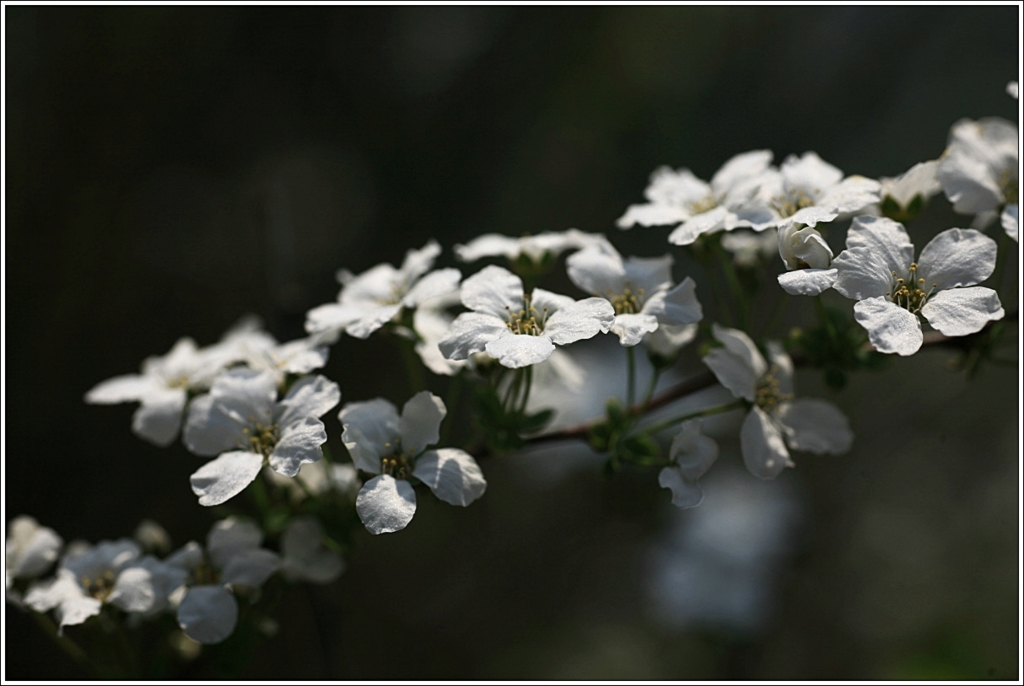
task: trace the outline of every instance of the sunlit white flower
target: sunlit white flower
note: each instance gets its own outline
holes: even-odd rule
[[[103,605],[109,603],[127,612],[147,613],[156,609],[161,602],[166,603],[166,584],[155,583],[150,561],[142,565],[138,559],[142,550],[129,538],[116,541],[103,541],[93,547],[88,546],[64,557],[54,579],[31,587],[24,599],[26,605],[39,612],[55,611],[61,634],[65,626],[80,624],[100,613]]]
[[[27,579],[39,576],[55,563],[63,546],[63,539],[52,529],[41,526],[34,518],[27,516],[20,516],[8,523],[5,551],[5,588],[7,599],[16,603],[20,598],[12,586],[16,579]]]
[[[344,562],[338,553],[326,547],[324,530],[318,519],[310,516],[294,517],[288,524],[282,536],[281,543],[282,558],[281,573],[288,579],[294,581],[307,581],[320,584],[329,583],[337,578],[344,569]]]
[[[400,313],[403,308],[414,308],[427,299],[456,289],[461,276],[459,270],[450,268],[430,271],[441,249],[436,241],[430,241],[423,249],[408,251],[401,268],[396,269],[388,263],[380,264],[357,276],[346,270],[339,270],[337,277],[342,286],[337,302],[320,306],[308,312],[305,327],[308,333],[336,335],[342,330],[352,336],[364,339]]]
[[[938,166],[937,177],[945,193],[958,213],[981,215],[980,227],[986,224],[999,213],[1017,206],[1018,196],[1019,136],[1017,126],[1000,118],[987,118],[979,121],[961,120],[951,128],[949,145]]]
[[[669,458],[673,464],[662,469],[659,474],[659,485],[672,491],[672,504],[682,509],[696,507],[703,499],[703,492],[698,481],[708,470],[718,457],[718,447],[716,441],[700,433],[700,420],[689,420],[680,425],[680,431],[671,442]]]
[[[815,228],[799,224],[787,224],[778,230],[777,241],[779,253],[788,271],[778,276],[778,282],[787,293],[794,295],[817,295],[833,286],[836,276],[836,270],[830,267],[833,254],[826,241]]]
[[[560,232],[547,232],[519,237],[513,237],[497,234],[484,234],[464,245],[455,245],[454,251],[457,258],[464,262],[472,262],[482,258],[502,256],[513,262],[524,256],[535,263],[540,264],[555,257],[568,250],[578,250],[592,245],[605,246],[610,245],[607,239],[601,234],[589,234],[573,228]]]
[[[159,446],[166,446],[176,440],[189,394],[206,390],[220,371],[238,359],[231,347],[220,344],[200,349],[191,338],[181,338],[166,355],[149,357],[142,363],[142,373],[118,376],[98,384],[85,395],[85,402],[92,404],[112,404],[137,401],[141,404],[133,416],[132,429],[137,435]]]
[[[472,311],[460,314],[453,323],[448,333],[439,343],[440,350],[447,359],[463,360],[476,353],[484,351],[507,367],[516,368],[531,365],[549,358],[556,345],[564,345],[609,331],[615,317],[614,308],[605,298],[592,297],[579,301],[538,288],[526,295],[520,278],[501,267],[489,266],[462,282],[461,302]]]
[[[194,640],[206,644],[217,644],[229,637],[237,624],[239,609],[235,593],[250,593],[261,586],[281,565],[280,557],[274,552],[261,548],[263,534],[259,527],[249,521],[230,517],[215,524],[208,535],[206,554],[196,542],[191,542],[168,558],[167,563],[187,572],[187,586],[182,597],[177,597],[177,621],[184,633]]]
[[[347,404],[339,414],[344,430],[342,438],[358,470],[377,475],[364,484],[356,500],[357,513],[368,530],[374,534],[393,532],[406,528],[416,511],[416,497],[410,478],[427,485],[438,498],[452,505],[466,506],[482,496],[486,488],[486,482],[474,458],[464,451],[453,448],[426,450],[427,446],[437,443],[440,424],[447,411],[441,399],[427,391],[422,391],[407,401],[400,417],[393,403],[380,398]]]
[[[767,207],[756,201],[762,175],[771,164],[772,154],[769,150],[757,150],[737,155],[727,161],[714,176],[709,184],[699,179],[688,169],[673,170],[668,167],[659,167],[651,176],[650,183],[644,193],[649,203],[630,206],[624,215],[616,221],[619,228],[625,229],[635,225],[650,226],[678,224],[668,239],[673,244],[687,245],[695,241],[700,235],[738,227],[759,225],[770,217]]]
[[[844,414],[830,403],[814,399],[793,400],[793,362],[776,342],[768,343],[769,363],[745,332],[713,324],[713,336],[724,346],[711,350],[703,359],[721,384],[736,396],[752,404],[741,428],[740,440],[744,461],[749,471],[759,478],[773,479],[786,467],[794,466],[787,447],[817,453],[842,454],[849,449],[853,437]]]
[[[914,218],[923,210],[929,199],[941,191],[941,187],[936,176],[939,160],[932,160],[916,164],[900,176],[894,178],[880,177],[881,189],[881,210],[883,215],[898,221],[908,221]]]
[[[903,226],[887,218],[875,217],[858,217],[851,225],[846,239],[847,248],[832,263],[838,271],[835,289],[847,297],[858,301],[854,306],[855,319],[868,331],[870,341],[879,352],[911,355],[920,348],[923,338],[919,315],[924,317],[933,328],[948,336],[962,336],[977,332],[989,321],[1000,319],[1005,315],[997,293],[991,289],[974,285],[990,277],[994,269],[997,250],[994,240],[974,230],[954,228],[941,232],[924,247],[918,260],[914,262],[914,248]]]
[[[764,182],[759,192],[769,204],[774,217],[760,228],[774,226],[780,230],[786,226],[800,224],[811,227],[859,212],[879,202],[880,185],[878,181],[855,175],[844,178],[841,170],[825,162],[815,152],[807,152],[801,158],[791,154],[783,163],[777,172]]]
[[[265,461],[276,471],[286,476],[295,476],[303,463],[314,462],[322,458],[321,446],[328,438],[320,417],[339,402],[341,395],[337,384],[321,376],[305,377],[294,383],[284,399],[277,401],[277,384],[273,374],[245,369],[234,369],[224,373],[214,382],[209,394],[196,398],[192,403],[183,434],[184,444],[194,453],[204,456],[220,455],[196,471],[191,478],[192,489],[198,495],[200,504],[206,506],[221,504],[245,489],[257,476]]]
[[[673,259],[669,254],[659,258],[631,258],[624,260],[614,248],[609,246],[604,248],[587,248],[571,255],[567,261],[568,274],[573,283],[581,289],[610,302],[616,315],[610,330],[619,336],[621,344],[628,347],[637,345],[645,335],[655,331],[660,324],[683,325],[697,323],[702,317],[702,308],[695,295],[695,282],[689,277],[673,288],[671,270]]]

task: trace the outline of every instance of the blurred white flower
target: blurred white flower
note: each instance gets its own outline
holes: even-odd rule
[[[54,530],[42,526],[31,516],[18,516],[8,524],[5,548],[5,588],[7,601],[18,602],[21,598],[12,587],[16,579],[27,579],[39,576],[55,563],[63,546],[63,540]]]
[[[427,299],[456,289],[462,274],[456,269],[451,268],[429,271],[442,250],[436,241],[430,241],[423,249],[408,251],[401,267],[397,269],[386,263],[380,264],[357,276],[346,270],[339,270],[337,277],[342,286],[337,302],[319,306],[308,312],[305,327],[310,334],[324,334],[327,341],[333,340],[343,329],[349,335],[364,339],[399,314],[403,308],[414,308]]]
[[[733,254],[733,261],[737,266],[752,267],[773,257],[778,251],[777,230],[769,229],[759,233],[750,230],[738,229],[722,235],[721,244],[723,248]]]
[[[756,201],[760,183],[771,162],[772,154],[769,150],[758,150],[737,155],[727,161],[714,176],[709,184],[699,179],[688,169],[673,170],[664,166],[656,169],[644,194],[649,203],[630,206],[624,215],[616,221],[619,228],[626,229],[635,225],[650,226],[678,224],[668,239],[672,244],[685,245],[693,243],[700,235],[743,226],[757,226],[770,218],[768,207]]]
[[[898,221],[908,221],[920,213],[929,199],[941,191],[941,186],[937,178],[938,160],[932,160],[916,164],[896,178],[880,177],[881,189],[881,208],[885,216]]]
[[[452,324],[447,335],[439,342],[439,348],[447,359],[464,360],[471,355],[484,351],[507,367],[516,368],[535,364],[548,358],[556,345],[564,345],[609,331],[615,317],[614,308],[606,299],[594,297],[578,301],[537,288],[527,295],[519,278],[501,267],[489,266],[463,281],[461,296],[463,304],[472,311],[460,314]]]
[[[260,587],[281,565],[280,557],[274,552],[261,548],[263,533],[254,523],[234,517],[230,517],[215,524],[208,533],[206,554],[196,542],[191,542],[168,558],[166,563],[187,572],[187,587],[173,599],[177,602],[177,619],[180,627],[187,636],[203,644],[216,644],[229,637],[236,627],[239,611],[235,593],[248,593]]]
[[[660,324],[673,325],[694,324],[702,319],[702,308],[695,295],[696,283],[689,277],[673,288],[671,270],[673,259],[669,254],[659,258],[629,258],[625,260],[610,246],[606,248],[587,248],[571,255],[567,261],[568,274],[573,283],[582,290],[610,301],[616,314],[610,330],[619,336],[621,344],[628,347],[637,345],[645,335],[657,330]]]
[[[1010,81],[1007,85],[1006,90],[1007,94],[1008,94],[1015,99],[1018,99],[1018,92],[1019,88],[1018,81]]]
[[[191,485],[201,505],[210,506],[221,504],[245,489],[257,476],[265,461],[277,472],[289,477],[297,475],[302,464],[319,460],[322,455],[320,446],[327,441],[326,430],[319,418],[339,402],[341,395],[337,384],[321,376],[305,377],[294,383],[284,399],[277,401],[277,384],[273,374],[237,368],[224,373],[214,383],[209,393],[192,401],[183,436],[184,445],[197,455],[218,457],[197,470],[191,477]]]
[[[286,578],[293,581],[308,581],[312,583],[325,584],[337,579],[344,569],[344,562],[338,553],[327,548],[324,543],[325,533],[318,519],[311,516],[294,517],[288,524],[282,536],[281,543],[282,558],[281,571]]]
[[[428,391],[422,391],[407,401],[400,417],[393,403],[380,398],[347,404],[338,415],[344,428],[342,439],[358,470],[377,475],[364,484],[356,500],[357,513],[368,530],[374,534],[394,532],[406,528],[416,511],[416,495],[409,479],[413,478],[426,484],[438,498],[452,505],[466,506],[482,496],[486,488],[486,482],[475,459],[464,451],[453,448],[424,450],[438,441],[440,424],[446,413],[444,402]]]
[[[914,248],[903,226],[887,218],[875,217],[857,217],[847,233],[846,248],[832,264],[838,270],[835,289],[845,296],[858,301],[854,306],[855,319],[868,331],[870,341],[878,351],[906,356],[915,353],[921,346],[923,338],[919,315],[924,317],[933,328],[948,336],[962,336],[977,332],[989,321],[1000,319],[1005,315],[997,293],[991,289],[974,285],[991,276],[995,266],[997,247],[992,239],[975,230],[954,228],[941,232],[924,247],[918,261],[914,262]]]
[[[523,256],[538,264],[542,263],[555,257],[568,250],[576,250],[591,246],[610,246],[608,241],[602,234],[588,234],[573,228],[562,232],[547,232],[519,237],[511,237],[498,234],[485,234],[476,238],[464,245],[455,245],[454,251],[457,258],[464,262],[471,262],[487,257],[503,256],[513,262]]]
[[[723,346],[711,350],[703,359],[721,384],[735,396],[753,404],[741,427],[740,442],[745,464],[751,473],[762,479],[773,479],[786,467],[794,467],[787,447],[817,453],[841,454],[849,450],[853,437],[844,414],[830,403],[820,400],[808,399],[794,400],[792,379],[793,375],[792,361],[776,342],[768,343],[770,365],[745,332],[713,324],[713,335]]]
[[[663,468],[659,474],[659,485],[672,491],[672,504],[682,509],[694,508],[703,501],[703,492],[698,481],[708,470],[718,457],[718,447],[716,441],[700,433],[700,420],[688,420],[682,424],[670,447],[669,455],[672,465]]]

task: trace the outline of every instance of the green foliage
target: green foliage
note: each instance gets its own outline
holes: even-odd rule
[[[810,329],[795,329],[791,332],[787,347],[794,353],[803,356],[810,365],[821,370],[826,384],[832,389],[838,391],[845,387],[849,373],[860,370],[877,370],[883,366],[888,357],[869,348],[864,331],[845,310],[823,305],[818,309],[821,315],[818,326]]]

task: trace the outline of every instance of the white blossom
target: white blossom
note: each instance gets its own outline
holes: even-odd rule
[[[291,501],[298,502],[304,500],[311,494],[317,497],[326,495],[333,492],[350,501],[354,501],[361,484],[356,470],[351,463],[328,463],[325,459],[315,462],[303,464],[297,476],[293,478],[282,475],[268,466],[264,467],[264,474],[270,481],[287,490]]]
[[[919,316],[923,316],[932,327],[949,336],[962,336],[977,332],[989,321],[1002,318],[1004,313],[995,290],[974,285],[990,277],[994,269],[997,249],[994,240],[973,229],[952,228],[940,233],[925,246],[918,260],[914,262],[914,248],[903,226],[887,218],[859,216],[851,225],[846,239],[847,248],[832,263],[838,271],[834,288],[847,297],[858,301],[854,306],[855,319],[868,331],[870,341],[878,351],[906,356],[915,353],[924,341]]]
[[[941,186],[937,178],[938,160],[931,160],[916,164],[898,177],[893,178],[883,177],[879,179],[881,186],[880,193],[882,208],[886,215],[897,220],[910,219],[922,209],[929,199],[941,191]],[[918,207],[911,207],[916,203]]]
[[[459,270],[450,268],[430,271],[441,249],[436,241],[430,241],[423,249],[408,251],[401,267],[397,270],[390,264],[382,263],[357,276],[346,270],[339,270],[337,277],[342,286],[337,302],[320,306],[308,312],[305,327],[310,334],[325,334],[329,341],[343,330],[349,335],[364,339],[400,314],[403,308],[414,308],[427,299],[456,289],[461,276]]]
[[[982,227],[998,214],[1003,211],[1003,227],[1012,235],[1012,229],[1006,218],[1016,214],[1018,202],[1019,133],[1016,125],[999,118],[987,118],[979,121],[961,120],[951,128],[949,146],[940,161],[936,173],[945,193],[957,212],[978,215],[978,226]]]
[[[700,235],[745,226],[759,226],[770,217],[768,208],[756,199],[763,177],[771,162],[772,153],[766,149],[738,154],[726,162],[709,183],[700,180],[688,169],[673,170],[664,166],[656,169],[644,194],[649,203],[630,206],[624,215],[616,221],[619,228],[626,229],[638,224],[644,226],[677,225],[668,239],[672,244],[685,245],[693,243]]]
[[[394,532],[406,528],[416,511],[416,497],[410,478],[427,485],[438,498],[452,505],[466,506],[482,496],[486,488],[486,481],[474,458],[462,450],[451,448],[425,450],[438,441],[440,424],[446,413],[444,401],[427,391],[422,391],[405,403],[400,417],[393,403],[380,398],[347,404],[338,415],[344,428],[342,439],[359,470],[376,475],[364,484],[356,500],[357,513],[368,530],[374,534]]]
[[[265,461],[277,472],[286,476],[295,476],[303,463],[314,462],[322,458],[321,446],[328,438],[320,417],[339,402],[341,395],[337,384],[321,376],[305,377],[294,383],[285,398],[277,402],[277,386],[273,373],[234,368],[224,373],[214,383],[209,393],[192,401],[183,436],[184,445],[197,455],[218,457],[202,467],[191,476],[191,483],[201,505],[209,506],[221,504],[245,489],[257,476]]]
[[[1018,98],[1019,86],[1017,80],[1008,82],[1006,89],[1007,94],[1008,94],[1016,100]]]
[[[830,267],[833,254],[826,241],[815,228],[799,224],[786,224],[778,231],[777,242],[779,253],[788,271],[778,276],[778,282],[787,293],[794,295],[817,295],[832,287],[837,275],[836,269]]]
[[[671,270],[673,259],[669,254],[659,258],[629,258],[624,260],[612,246],[602,248],[587,248],[571,255],[566,262],[569,278],[579,288],[597,297],[606,299],[614,307],[615,317],[610,330],[619,336],[621,344],[628,347],[637,345],[645,335],[657,330],[660,324],[673,325],[684,325],[696,323],[702,318],[702,308],[695,295],[695,282],[689,277],[673,288]]]
[[[757,232],[750,230],[738,229],[722,235],[721,244],[723,248],[733,254],[733,261],[737,266],[752,267],[773,257],[778,251],[778,242],[777,231],[773,229]]]
[[[764,357],[749,337],[743,332],[713,324],[713,336],[724,346],[712,349],[703,359],[721,384],[735,396],[752,404],[741,428],[740,441],[744,462],[751,473],[762,479],[773,479],[786,467],[795,466],[790,457],[789,448],[817,453],[842,454],[849,449],[854,437],[842,412],[826,401],[811,399],[795,400],[793,394],[793,362],[776,342],[768,343],[769,361]]]
[[[503,256],[513,263],[522,256],[537,264],[558,256],[568,250],[576,250],[591,246],[605,246],[610,245],[607,239],[601,234],[589,234],[573,228],[562,232],[547,232],[519,237],[513,237],[497,234],[485,234],[476,238],[464,245],[456,245],[454,251],[457,258],[463,262],[472,262],[482,258]]]
[[[485,351],[506,367],[516,368],[535,364],[548,358],[556,345],[564,345],[608,331],[614,322],[615,310],[605,298],[592,297],[579,301],[538,288],[526,295],[520,278],[501,267],[489,266],[463,281],[461,296],[463,304],[472,311],[460,314],[452,324],[447,335],[439,342],[439,348],[447,359],[463,360],[476,353]]]
[[[672,504],[682,509],[696,507],[703,499],[703,492],[698,481],[708,470],[718,457],[718,447],[716,441],[700,433],[700,420],[688,420],[681,425],[679,433],[675,436],[670,447],[670,459],[672,464],[663,468],[659,474],[659,485],[672,491]]]
[[[27,516],[18,516],[8,524],[5,548],[5,593],[7,600],[16,603],[20,601],[20,596],[13,587],[16,579],[30,579],[40,575],[56,562],[63,546],[63,539],[52,529],[41,526],[34,518]]]
[[[239,609],[235,593],[250,593],[261,586],[281,565],[280,556],[261,547],[263,532],[252,522],[234,517],[230,517],[215,524],[208,533],[206,552],[196,542],[191,542],[170,556],[167,563],[187,572],[187,586],[182,597],[177,598],[177,618],[179,626],[187,636],[203,644],[218,644],[232,634],[237,623]]]
[[[282,557],[281,572],[287,579],[294,581],[307,581],[320,584],[329,583],[339,577],[344,569],[344,562],[338,553],[327,548],[324,543],[325,534],[322,526],[317,518],[310,516],[302,516],[291,519],[282,535],[281,544]]]

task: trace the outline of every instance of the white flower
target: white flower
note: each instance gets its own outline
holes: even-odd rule
[[[414,349],[425,366],[437,375],[452,376],[457,374],[468,364],[468,360],[449,360],[441,352],[437,344],[447,335],[455,316],[449,313],[448,308],[457,305],[461,302],[459,292],[453,292],[432,298],[422,303],[413,314],[413,326],[417,338]]]
[[[464,262],[471,262],[487,257],[503,256],[513,262],[523,256],[535,263],[539,264],[556,257],[567,250],[578,250],[592,245],[605,246],[610,245],[603,235],[585,233],[576,229],[569,229],[563,232],[547,232],[515,238],[498,234],[484,234],[464,245],[456,245],[454,251],[457,258]]]
[[[167,531],[158,523],[149,519],[144,519],[139,524],[133,533],[133,539],[141,545],[143,549],[149,552],[157,552],[165,555],[170,552],[172,546],[170,537]]]
[[[197,398],[192,402],[183,435],[184,444],[194,453],[204,456],[220,455],[196,471],[191,478],[192,489],[199,497],[200,504],[206,506],[218,505],[235,496],[256,478],[265,460],[276,471],[286,476],[295,476],[303,463],[314,462],[321,458],[321,446],[327,439],[325,428],[319,418],[341,400],[338,385],[321,376],[305,377],[295,382],[284,399],[278,402],[276,381],[273,374],[245,369],[235,369],[224,373],[214,382],[209,394]]]
[[[294,581],[307,581],[320,584],[329,583],[337,578],[344,569],[344,562],[338,553],[327,548],[324,544],[325,533],[318,519],[310,516],[296,517],[289,522],[282,536],[281,543],[282,557],[281,572],[288,579]]]
[[[794,400],[792,383],[793,371],[792,361],[775,341],[768,344],[770,364],[744,332],[713,324],[713,335],[724,347],[712,349],[703,359],[721,384],[735,396],[750,402],[752,406],[742,425],[740,439],[744,462],[751,473],[762,479],[773,479],[787,466],[793,467],[787,447],[817,453],[842,454],[849,449],[853,437],[845,417],[836,407],[826,401],[810,399]]]
[[[36,577],[46,571],[57,559],[63,544],[62,538],[52,529],[40,526],[34,518],[27,516],[20,516],[9,522],[5,547],[5,590],[7,599],[16,602],[20,599],[12,587],[16,579],[26,579]]]
[[[317,334],[281,344],[267,332],[263,331],[258,320],[254,318],[247,318],[224,337],[223,344],[232,348],[232,356],[240,362],[257,371],[267,371],[273,373],[279,386],[285,383],[287,375],[304,375],[321,368],[327,363],[329,352],[327,345],[331,338],[325,334]]]
[[[199,350],[191,338],[181,338],[165,356],[147,358],[142,365],[142,374],[123,375],[109,379],[92,388],[85,396],[85,402],[93,404],[110,404],[139,401],[140,406],[133,416],[132,430],[139,436],[159,446],[167,446],[177,438],[189,393],[206,390],[218,372],[236,360],[229,347],[220,344]]]
[[[1008,94],[1015,99],[1018,99],[1019,86],[1017,81],[1010,81],[1007,85],[1006,90],[1007,94]]]
[[[435,241],[431,241],[421,250],[409,250],[401,267],[396,269],[388,263],[380,264],[357,276],[346,270],[339,270],[337,277],[343,286],[337,302],[320,306],[308,312],[305,327],[308,333],[323,333],[334,337],[342,330],[352,336],[364,339],[400,313],[403,308],[414,308],[427,299],[456,289],[462,274],[456,269],[430,270],[441,249]]]
[[[844,215],[853,214],[879,202],[880,182],[859,176],[851,176],[844,178],[841,170],[825,162],[815,152],[807,152],[800,158],[790,154],[778,170],[763,186],[760,192],[771,206],[774,217],[759,228],[774,226],[780,229],[788,225],[799,224],[813,227],[819,223],[830,222]]]
[[[800,224],[786,224],[778,231],[777,242],[779,253],[786,267],[789,271],[778,276],[778,282],[787,293],[794,295],[817,295],[833,286],[837,274],[836,269],[830,267],[833,254],[826,241],[816,229]]]
[[[109,603],[127,612],[147,613],[154,609],[161,600],[154,587],[151,569],[137,562],[141,551],[136,543],[127,538],[116,541],[102,541],[94,547],[87,545],[64,556],[55,579],[33,586],[23,599],[26,605],[39,612],[55,611],[61,634],[65,626],[81,624],[90,617],[99,614],[104,604]]]
[[[670,459],[673,464],[663,468],[659,474],[659,485],[672,491],[672,504],[682,509],[696,507],[703,499],[703,492],[698,481],[708,470],[718,457],[718,447],[716,441],[700,433],[700,420],[688,420],[682,424],[670,447]]]
[[[672,287],[671,269],[673,258],[669,255],[659,258],[631,258],[624,260],[612,246],[602,248],[586,248],[570,256],[567,261],[568,274],[573,283],[581,289],[609,301],[614,308],[615,316],[610,330],[618,335],[623,346],[635,346],[648,334],[658,329],[660,324],[683,325],[696,323],[702,319],[702,308],[695,295],[695,283],[689,276],[679,285]]]
[[[196,542],[191,542],[168,558],[167,563],[186,571],[188,575],[188,586],[183,598],[178,598],[177,617],[180,628],[192,639],[205,644],[219,643],[231,635],[237,623],[239,609],[235,593],[256,590],[281,566],[280,557],[274,552],[261,548],[263,533],[254,523],[233,517],[215,523],[207,537],[207,554]]]
[[[855,319],[868,331],[870,341],[879,352],[911,355],[921,347],[923,336],[918,315],[923,316],[933,328],[948,336],[962,336],[977,332],[989,321],[1002,318],[1004,314],[997,293],[991,289],[974,285],[988,278],[994,270],[997,248],[993,240],[975,230],[954,228],[941,232],[924,247],[917,262],[913,261],[914,247],[902,225],[887,218],[859,217],[852,223],[847,236],[847,248],[832,262],[838,273],[834,288],[847,297],[858,301],[854,306]]]
[[[444,357],[454,360],[463,360],[476,353],[484,351],[507,367],[516,368],[531,365],[549,358],[556,345],[564,345],[609,331],[615,317],[614,308],[606,299],[594,297],[578,301],[537,288],[527,295],[519,278],[501,267],[489,266],[462,282],[461,302],[472,311],[460,314],[452,324],[448,333],[438,344]]]
[[[660,167],[652,174],[649,185],[644,193],[649,202],[641,205],[632,205],[617,221],[618,228],[627,229],[634,225],[651,226],[679,224],[669,237],[670,243],[687,246],[703,234],[745,226],[758,225],[769,218],[767,208],[755,201],[763,175],[770,165],[772,154],[769,150],[757,150],[737,155],[727,161],[714,176],[709,184],[699,179],[688,169],[673,170],[668,167]]]
[[[924,207],[928,200],[939,192],[941,188],[936,175],[939,163],[937,159],[916,164],[897,178],[880,177],[881,189],[881,208],[885,215],[899,221],[907,221],[917,215]]]
[[[1001,224],[1006,232],[1014,241],[1018,241],[1018,217],[1019,207],[1017,204],[1007,205],[1001,216]]]
[[[295,502],[299,502],[307,498],[309,494],[316,496],[326,495],[332,491],[339,494],[346,500],[354,501],[361,484],[354,466],[348,463],[328,463],[325,459],[316,462],[306,463],[301,466],[299,473],[294,479],[278,473],[268,466],[264,468],[264,475],[271,481],[279,486],[288,490],[289,497]]]
[[[953,203],[955,212],[979,215],[983,226],[1001,210],[1010,210],[1018,205],[1019,134],[1016,125],[999,118],[987,118],[979,121],[963,120],[952,126],[948,148],[938,164],[937,177],[948,199]]]
[[[462,450],[451,448],[424,450],[438,441],[440,424],[447,411],[443,401],[426,390],[407,400],[400,417],[393,404],[381,398],[347,404],[339,414],[344,430],[342,438],[358,470],[377,475],[365,483],[356,500],[357,513],[368,530],[374,534],[393,532],[406,528],[416,511],[416,495],[409,479],[414,478],[426,484],[438,498],[452,505],[466,506],[482,496],[486,488],[486,482],[474,458]]]

